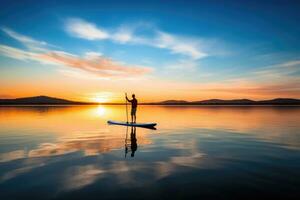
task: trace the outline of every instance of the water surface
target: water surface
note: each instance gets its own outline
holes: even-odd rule
[[[126,113],[123,106],[31,106],[13,107],[0,107],[0,199],[118,199],[122,198],[139,199],[200,199],[264,199],[268,198],[299,199],[300,195],[300,107],[244,106],[140,106],[137,113],[139,122],[158,122],[157,130],[107,125],[106,120],[126,120]]]

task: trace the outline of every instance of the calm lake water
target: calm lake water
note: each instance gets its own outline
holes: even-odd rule
[[[262,107],[232,106],[225,107],[177,106],[140,106],[137,114],[139,122],[158,122],[157,130],[138,128],[134,129],[120,126],[107,125],[106,120],[126,120],[125,106],[28,106],[24,107],[0,107],[0,200],[19,199],[182,199],[265,199],[269,198],[284,199],[300,199],[300,107]]]

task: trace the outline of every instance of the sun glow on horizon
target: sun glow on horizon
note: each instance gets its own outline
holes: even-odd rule
[[[101,92],[97,93],[89,94],[89,95],[88,99],[92,102],[101,103],[99,104],[103,103],[107,103],[112,101],[113,93],[109,92]]]
[[[108,98],[102,97],[96,97],[92,98],[92,101],[98,103],[107,103],[108,102]]]

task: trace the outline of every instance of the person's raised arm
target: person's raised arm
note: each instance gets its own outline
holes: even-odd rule
[[[126,97],[125,95],[127,101],[131,102],[132,101],[128,99],[127,95],[126,93]]]

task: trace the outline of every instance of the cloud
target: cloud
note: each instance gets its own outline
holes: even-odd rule
[[[124,43],[124,44],[129,42],[133,42],[135,40],[134,31],[132,28],[126,27],[122,27],[118,29],[112,37],[113,40],[120,43]]]
[[[172,53],[176,53],[185,55],[189,56],[194,59],[199,59],[208,56],[207,53],[202,52],[199,48],[199,41],[192,39],[181,37],[176,36],[163,32],[159,31],[154,43],[151,43],[155,46],[159,48],[164,48],[169,49]]]
[[[75,37],[90,40],[110,40],[117,43],[123,44],[127,44],[144,45],[168,50],[172,53],[187,56],[195,60],[203,58],[209,55],[201,49],[204,47],[199,38],[195,38],[179,36],[162,31],[156,28],[140,25],[134,26],[129,26],[123,25],[116,29],[112,30],[105,29],[98,27],[94,24],[81,19],[75,18],[71,18],[66,20],[65,29],[68,33]],[[146,30],[149,33],[148,36],[140,33]]]
[[[300,64],[300,60],[293,60],[291,61],[285,62],[275,66],[279,67],[290,67],[299,66]]]
[[[91,55],[87,58],[83,58],[73,55],[66,54],[63,52],[59,52],[53,51],[46,54],[42,54],[38,55],[41,60],[74,68],[83,70],[97,75],[101,77],[112,77],[116,76],[117,77],[121,76],[134,75],[140,75],[151,72],[151,69],[146,67],[138,67],[126,66],[119,63],[110,59],[99,56]]]
[[[254,73],[259,74],[269,74],[273,75],[275,74],[280,76],[285,75],[290,75],[294,73],[299,72],[300,70],[299,65],[300,67],[300,60],[291,60],[289,61],[288,61],[273,65],[263,67],[255,71]]]
[[[1,45],[0,43],[0,54],[1,54],[8,57],[13,58],[20,60],[33,60],[34,58],[34,53],[29,52],[19,49],[5,45]]]
[[[236,78],[235,78],[231,76],[229,81],[238,81],[251,82],[263,84],[266,83],[270,83],[275,84],[273,83],[279,81],[282,83],[290,82],[294,81],[295,82],[299,81],[299,77],[297,75],[300,71],[300,60],[291,60],[283,62],[277,64],[259,67],[253,68],[248,72],[240,75]]]
[[[29,49],[37,51],[45,51],[48,46],[53,46],[44,41],[39,41],[32,38],[18,33],[6,27],[2,27],[1,30],[9,36],[14,39],[20,42]]]
[[[90,60],[97,59],[97,58],[102,56],[102,53],[96,52],[89,51],[91,52],[86,52],[85,54],[85,58]]]
[[[187,73],[193,73],[197,72],[198,66],[199,66],[198,62],[194,61],[195,60],[190,60],[180,59],[175,62],[171,63],[167,63],[165,67],[164,67],[167,71],[167,73],[172,73],[170,72],[178,73],[178,72],[186,74]]]
[[[71,18],[66,21],[66,25],[65,27],[68,32],[73,35],[77,37],[86,39],[90,40],[103,39],[107,39],[109,36],[109,34],[105,31],[96,26],[95,24],[87,22],[81,19],[75,18]]]
[[[11,37],[29,47],[29,50],[24,50],[17,48],[5,45],[0,44],[0,54],[12,58],[20,60],[27,60],[36,61],[45,64],[51,64],[68,67],[73,69],[80,70],[92,75],[102,78],[123,77],[128,77],[142,75],[148,73],[152,71],[152,69],[148,67],[136,66],[130,66],[120,63],[109,58],[104,57],[101,53],[95,52],[88,52],[83,56],[76,55],[63,51],[57,51],[46,48],[47,42],[38,41],[26,36],[22,35],[11,30],[7,28],[1,29]],[[38,48],[41,46],[46,46],[42,48]]]

